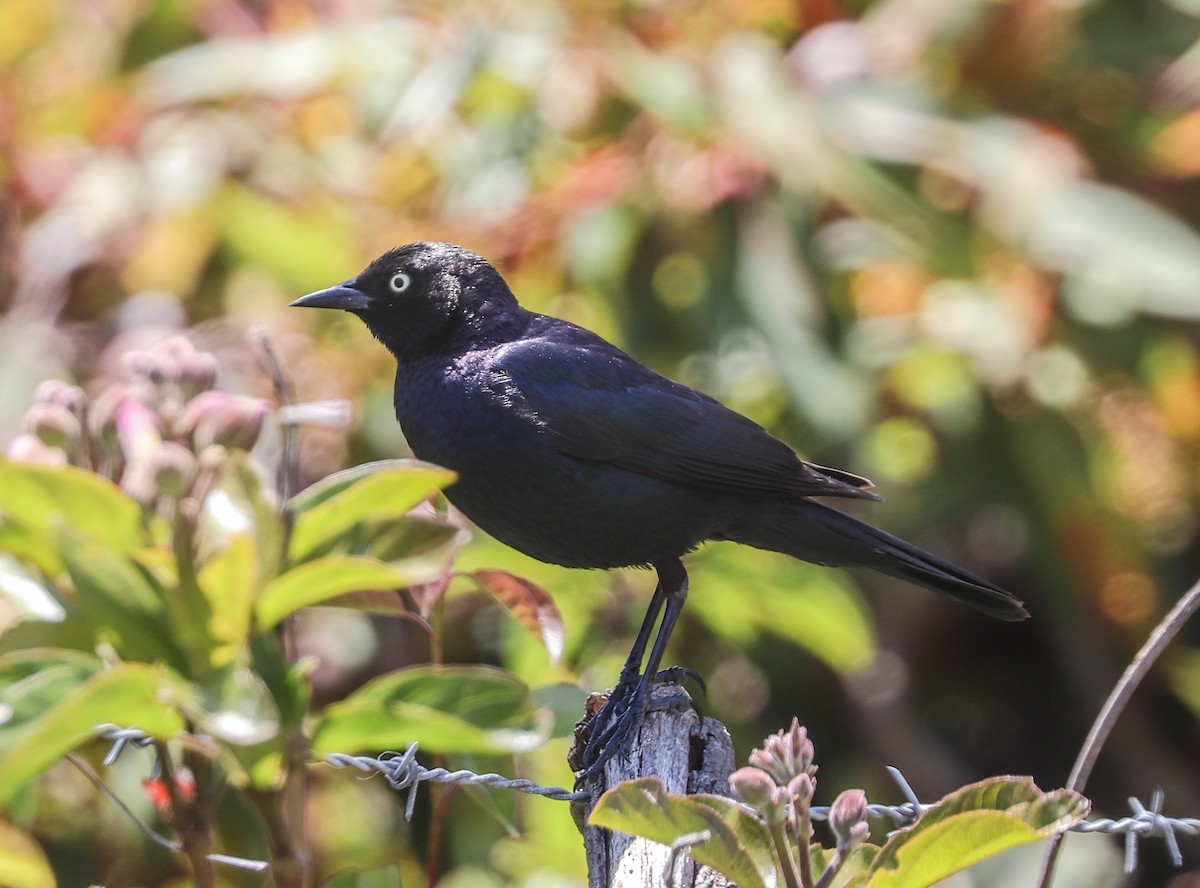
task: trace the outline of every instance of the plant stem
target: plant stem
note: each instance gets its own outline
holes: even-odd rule
[[[811,882],[804,883],[800,874],[797,870],[796,864],[786,832],[785,823],[783,816],[774,816],[776,812],[768,812],[767,823],[778,862],[783,873],[785,885],[790,888],[812,888]],[[802,840],[801,845],[801,857],[807,857],[807,848]]]
[[[1066,785],[1067,790],[1082,792],[1097,760],[1100,752],[1118,718],[1122,714],[1134,692],[1149,671],[1186,622],[1200,607],[1200,579],[1182,597],[1157,626],[1126,668],[1100,711],[1080,751]],[[1050,840],[1038,883],[1039,888],[1049,888],[1063,837],[1059,835]]]
[[[426,857],[426,881],[428,888],[432,888],[438,880],[441,850],[450,801],[456,786],[452,785],[432,784],[431,788],[435,793],[432,808],[431,825]]]
[[[445,596],[444,592],[436,599],[430,621],[431,631],[430,639],[431,657],[432,664],[436,666],[442,665],[444,661],[444,642],[443,638],[444,626]]]
[[[281,792],[255,794],[255,801],[267,826],[271,844],[275,885],[281,888],[309,888],[313,880],[313,859],[305,838],[306,768],[309,752],[307,739],[299,726],[290,729],[285,740],[285,781]],[[296,486],[298,441],[298,428],[293,424],[283,425],[280,461],[275,481],[282,530],[278,555],[281,565],[286,565],[295,516],[289,503]],[[261,350],[269,370],[275,396],[279,404],[289,406],[296,402],[295,390],[290,377],[265,328],[259,327],[250,334]],[[293,663],[297,657],[293,618],[289,616],[275,629],[284,655],[289,663]]]
[[[807,888],[813,888],[813,881],[810,848],[812,836],[812,820],[806,803],[800,814],[800,820],[798,842],[798,848],[799,854],[798,859],[801,882]]]
[[[834,878],[843,865],[848,855],[843,855],[840,850],[835,850],[833,856],[828,865],[814,884],[813,888],[827,888],[832,882]]]
[[[176,772],[166,742],[157,741],[155,747],[170,802],[172,819],[183,851],[189,859],[196,888],[215,888],[215,875],[212,863],[208,858],[211,847],[211,830],[209,822],[193,799],[184,798],[179,791]]]
[[[272,878],[275,888],[308,888],[312,884],[313,866],[311,854],[306,846],[294,839],[303,832],[294,828],[291,822],[295,815],[293,798],[295,794],[289,792],[289,785],[297,778],[290,773],[283,790],[250,790],[248,794],[260,816],[264,825],[270,849]]]

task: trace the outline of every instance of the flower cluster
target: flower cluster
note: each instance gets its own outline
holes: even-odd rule
[[[815,776],[818,769],[814,762],[814,745],[807,735],[807,730],[794,719],[789,731],[779,731],[767,738],[761,749],[755,749],[749,756],[750,765],[739,770],[729,777],[731,785],[741,800],[761,811],[768,819],[795,820],[798,813],[807,810],[815,793]]]
[[[812,875],[809,848],[812,838],[812,822],[810,811],[816,788],[815,750],[806,729],[794,718],[789,729],[769,736],[760,749],[756,749],[749,755],[749,766],[741,768],[730,776],[730,785],[738,798],[761,814],[770,830],[776,855],[785,872],[794,873],[796,883],[804,886],[825,885],[830,881],[850,853],[868,839],[867,800],[862,790],[847,790],[838,795],[830,809],[829,824],[836,840],[836,847],[825,873],[814,883]]]
[[[148,507],[178,501],[189,494],[203,471],[221,465],[230,449],[252,449],[273,406],[268,401],[214,390],[219,365],[213,354],[198,351],[186,337],[172,335],[147,351],[130,354],[127,363],[129,380],[111,384],[91,401],[80,387],[53,380],[42,383],[23,419],[22,431],[8,446],[6,456],[15,461],[86,467],[120,484],[127,493]]]

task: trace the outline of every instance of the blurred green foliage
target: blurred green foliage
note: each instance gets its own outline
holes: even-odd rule
[[[271,389],[244,331],[265,325],[306,400],[353,397],[359,419],[352,433],[317,427],[306,433],[300,468],[306,484],[349,464],[405,454],[390,412],[391,359],[351,321],[284,311],[292,297],[350,276],[381,250],[414,239],[453,239],[494,259],[525,304],[592,327],[665,373],[702,388],[770,428],[811,459],[871,475],[886,498],[868,517],[1015,590],[1035,615],[1025,626],[998,626],[884,579],[829,571],[723,545],[693,555],[693,591],[674,656],[710,678],[709,713],[728,722],[743,747],[798,714],[824,746],[824,787],[866,785],[873,799],[887,795],[879,764],[894,763],[929,798],[991,772],[1031,773],[1041,785],[1059,785],[1101,699],[1156,618],[1200,572],[1196,514],[1200,503],[1200,8],[1189,0],[874,0],[415,3],[200,0],[8,0],[0,6],[0,445],[15,439],[41,379],[73,378],[95,395],[128,372],[122,356],[180,329],[219,357],[221,389],[263,396]],[[458,580],[444,612],[448,661],[504,665],[534,689],[611,684],[650,590],[648,574],[572,572],[534,563],[477,534],[458,559],[462,570],[503,569],[548,589],[567,626],[561,665],[553,666],[538,638],[491,606],[471,581]],[[1200,640],[1194,632],[1116,732],[1088,791],[1102,810],[1163,784],[1174,812],[1200,814],[1196,710]],[[465,881],[525,884],[580,877],[574,830],[554,803],[461,792],[447,802],[464,837],[448,834],[433,868]],[[319,655],[314,694],[327,703],[382,671],[429,661],[422,639],[392,616],[317,611],[299,620],[301,650]],[[88,787],[53,771],[23,821],[50,851],[60,885],[90,884],[89,860],[141,854],[139,841]],[[319,815],[320,873],[394,863],[407,884],[426,868],[423,827],[363,851],[363,807],[392,805],[385,792],[321,778],[312,798],[347,816]],[[530,772],[545,782],[567,782],[562,741],[528,756]],[[173,871],[158,853],[146,859],[141,885]],[[1150,859],[1141,878],[1161,880]]]

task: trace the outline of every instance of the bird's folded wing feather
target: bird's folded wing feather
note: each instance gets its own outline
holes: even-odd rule
[[[504,347],[491,364],[488,383],[492,392],[542,429],[563,452],[580,459],[610,463],[637,472],[693,486],[736,493],[799,496],[839,496],[878,499],[868,479],[804,462],[787,446],[752,421],[693,389],[656,374],[613,346],[576,327],[553,338],[529,339]]]

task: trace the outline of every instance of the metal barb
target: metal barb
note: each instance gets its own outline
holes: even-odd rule
[[[99,725],[95,730],[100,737],[114,743],[102,763],[105,767],[112,766],[120,756],[126,745],[131,743],[140,748],[145,748],[154,742],[153,738],[138,729],[132,728],[122,728],[111,724]]]

